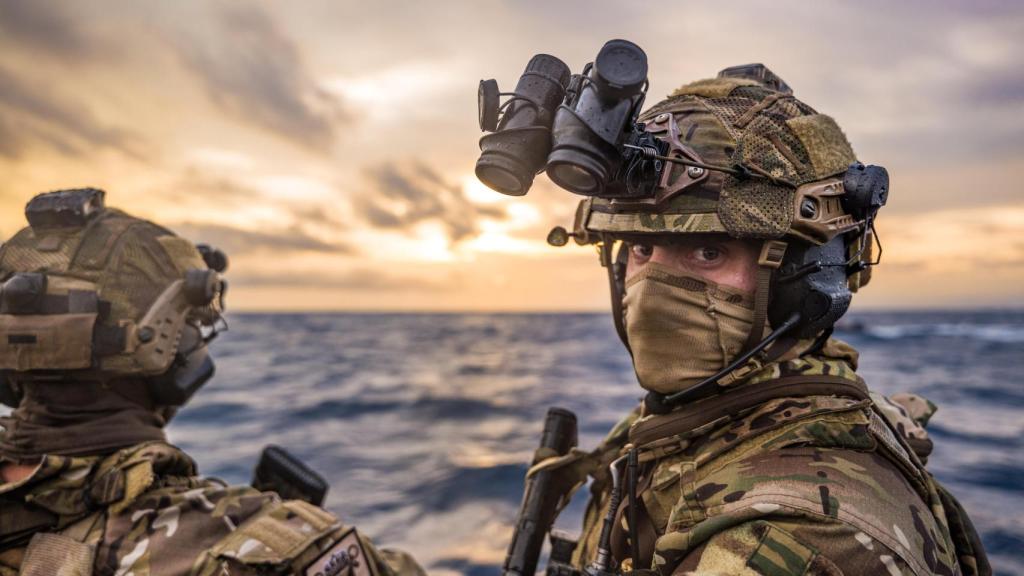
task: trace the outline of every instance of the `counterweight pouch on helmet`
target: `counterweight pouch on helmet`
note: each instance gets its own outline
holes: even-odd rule
[[[69,370],[89,368],[92,364],[92,347],[94,327],[97,317],[96,313],[86,314],[34,315],[23,316],[0,314],[0,369],[21,371],[34,370]]]
[[[43,229],[78,228],[82,227],[97,214],[103,210],[105,194],[103,190],[92,188],[83,188],[56,191],[35,196],[26,206],[25,215],[30,225],[35,229]]]

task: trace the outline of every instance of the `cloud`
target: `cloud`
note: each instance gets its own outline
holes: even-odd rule
[[[1024,105],[1024,73],[1016,65],[1012,70],[1005,70],[995,74],[974,86],[969,92],[969,96],[975,98],[979,104],[988,105]]]
[[[10,158],[20,157],[34,143],[41,143],[67,156],[83,156],[94,149],[106,147],[118,150],[136,159],[148,156],[148,145],[137,133],[104,124],[86,107],[61,95],[51,85],[33,82],[0,65],[0,155]]]
[[[68,11],[69,5],[46,0],[20,1],[19,0],[0,1],[0,28],[6,41],[11,41],[30,47],[37,53],[46,53],[70,59],[81,59],[93,51],[94,43],[80,26],[82,15],[75,16]]]
[[[232,117],[267,130],[312,149],[329,149],[339,126],[349,120],[337,96],[322,88],[313,78],[298,44],[285,33],[278,19],[274,19],[258,5],[246,3],[184,3],[174,6],[137,6],[131,3],[106,2],[97,10],[46,0],[27,2],[0,0],[0,44],[5,52],[48,58],[65,65],[60,74],[79,73],[81,69],[69,70],[68,66],[98,66],[125,71],[137,54],[145,55],[144,62],[151,66],[160,61],[158,55],[170,53],[176,56],[219,110]],[[134,71],[132,75],[139,79],[143,71]]]
[[[212,102],[227,114],[272,131],[309,148],[326,148],[331,145],[339,125],[347,118],[337,98],[321,88],[311,75],[297,44],[260,8],[247,4],[223,6],[212,18],[213,26],[198,30],[180,30],[172,32],[172,42],[187,68],[198,77]]]
[[[977,280],[995,268],[1015,269],[1024,258],[1024,242],[1020,238],[1020,230],[1024,228],[1024,204],[1018,203],[995,206],[944,210],[919,214],[883,215],[879,220],[879,233],[885,248],[882,266],[924,264],[930,270],[961,273],[966,272],[981,284],[985,282]]]
[[[170,226],[176,233],[197,243],[208,243],[225,251],[229,256],[264,251],[286,252],[291,251],[307,251],[337,254],[351,253],[351,248],[346,245],[327,242],[312,236],[297,227],[276,231],[265,231],[247,230],[226,225],[191,223],[187,222]]]
[[[506,214],[499,208],[475,204],[468,200],[460,187],[444,181],[436,172],[426,165],[416,163],[402,169],[390,164],[376,167],[367,173],[372,185],[371,190],[355,199],[354,208],[371,226],[384,229],[407,229],[422,222],[433,221],[441,223],[452,241],[457,242],[478,232],[478,223],[481,218],[504,219]]]
[[[167,190],[161,190],[157,193],[167,201],[178,204],[197,201],[204,204],[208,204],[215,200],[218,205],[231,207],[250,204],[261,198],[261,194],[250,187],[229,178],[211,173],[195,167],[190,167],[179,177],[173,187]]]

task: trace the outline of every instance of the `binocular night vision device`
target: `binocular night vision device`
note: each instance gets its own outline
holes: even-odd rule
[[[543,169],[556,184],[574,193],[591,196],[630,196],[646,194],[655,180],[653,170],[660,167],[660,160],[650,160],[643,150],[653,150],[664,155],[662,144],[635,124],[647,92],[647,56],[639,46],[624,40],[612,40],[604,45],[594,62],[587,64],[581,74],[572,74],[565,63],[550,55],[540,54],[531,58],[513,93],[501,93],[494,79],[481,81],[478,96],[480,128],[488,133],[480,141],[482,153],[476,165],[476,175],[485,185],[505,194],[519,196],[527,193],[536,174]]]

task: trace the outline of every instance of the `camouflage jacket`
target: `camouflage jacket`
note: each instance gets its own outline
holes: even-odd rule
[[[943,503],[946,494],[922,467],[931,446],[923,427],[935,407],[916,396],[904,395],[895,402],[873,393],[867,398],[848,398],[837,395],[804,395],[770,400],[703,426],[638,446],[640,457],[638,552],[644,568],[660,574],[837,575],[959,575],[964,564],[972,574],[974,556],[951,536]],[[593,483],[583,531],[572,562],[580,569],[594,559],[610,492],[608,476],[600,467]],[[769,366],[743,384],[750,387],[793,374],[857,379],[848,363],[834,359],[802,358]],[[638,409],[617,425],[594,455],[605,465],[622,452],[640,423],[650,418]],[[625,572],[631,569],[632,552],[621,510],[610,548]]]
[[[110,576],[215,576],[297,574],[315,576],[353,573],[358,574],[423,574],[413,560],[399,553],[378,550],[354,530],[344,527],[332,514],[302,501],[282,501],[276,494],[242,486],[231,487],[196,475],[194,462],[179,449],[161,442],[151,442],[127,448],[107,457],[79,457],[47,456],[28,479],[0,485],[0,575],[81,576],[92,574]]]

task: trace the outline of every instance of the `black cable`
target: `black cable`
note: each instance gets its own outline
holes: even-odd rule
[[[740,356],[716,374],[687,389],[661,398],[660,403],[669,406],[675,405],[687,400],[695,399],[707,394],[710,386],[716,385],[719,380],[744,364],[754,356],[798,324],[801,318],[798,312],[791,316],[757,345],[750,350]]]

